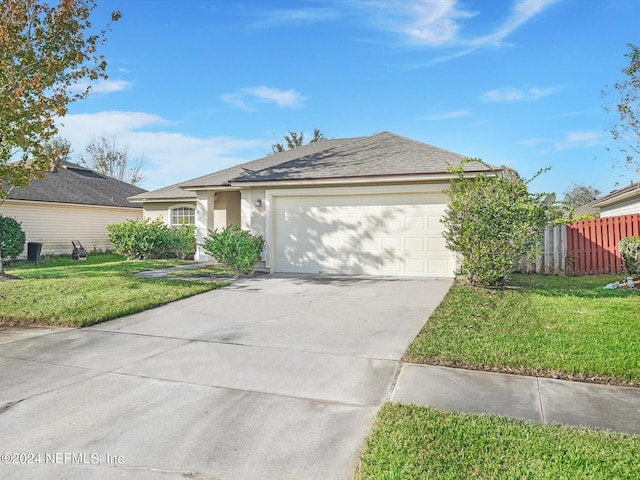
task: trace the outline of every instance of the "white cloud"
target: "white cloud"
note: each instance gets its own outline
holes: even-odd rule
[[[565,138],[560,141],[555,143],[556,150],[559,151],[575,148],[580,148],[596,146],[602,143],[603,132],[599,131],[584,131],[580,132],[570,132],[566,134]]]
[[[467,55],[480,48],[501,46],[504,40],[516,30],[554,4],[563,0],[514,0],[503,21],[489,33],[473,36],[464,34],[464,27],[477,17],[487,19],[478,11],[472,11],[464,7],[464,3],[458,0],[352,0],[345,3],[355,9],[356,14],[365,15],[375,27],[400,34],[411,44],[435,47],[455,47],[459,50],[429,61],[426,65],[444,62]],[[507,1],[495,2],[497,6],[508,5]]]
[[[510,14],[504,22],[493,32],[484,36],[474,39],[471,43],[478,47],[486,45],[498,45],[507,37],[517,29],[547,8],[562,0],[517,0],[512,7]]]
[[[220,98],[223,102],[228,103],[242,109],[249,111],[255,110],[254,104],[257,102],[266,102],[275,104],[279,107],[300,108],[304,106],[304,102],[307,98],[302,95],[294,89],[285,90],[281,90],[264,86],[243,88],[239,92],[222,94]]]
[[[526,89],[521,89],[510,87],[505,87],[507,88],[495,89],[485,92],[481,96],[481,100],[487,102],[502,102],[525,101],[534,101],[553,94],[561,90],[561,87],[548,87],[542,88],[534,87]]]
[[[280,90],[263,86],[248,88],[244,91],[260,100],[272,102],[281,107],[302,107],[306,98],[299,93],[292,89],[288,90]]]
[[[468,110],[454,110],[456,111],[451,111],[438,113],[429,115],[422,117],[425,120],[443,120],[463,117],[468,116],[472,113]]]
[[[111,80],[107,79],[96,82],[89,82],[83,81],[76,83],[73,87],[73,91],[84,91],[89,85],[91,88],[91,93],[111,93],[128,89],[132,86],[132,83],[124,80]]]
[[[355,0],[345,3],[354,8],[354,14],[360,16],[365,15],[376,28],[400,34],[411,43],[420,45],[437,46],[449,43],[456,39],[461,27],[459,20],[472,17],[476,14],[458,7],[458,0]]]
[[[437,46],[451,42],[457,38],[461,25],[457,20],[474,17],[475,13],[461,9],[457,7],[457,0],[423,0],[411,2],[396,2],[391,6],[395,13],[389,17],[387,24],[395,30],[406,35],[411,43],[433,46]]]
[[[70,140],[74,150],[73,156],[83,153],[85,147],[96,135],[113,135],[119,145],[126,145],[131,158],[142,156],[145,160],[144,171],[145,177],[141,186],[148,189],[155,189],[210,173],[233,165],[264,156],[272,142],[268,139],[243,139],[224,136],[196,137],[157,128],[172,126],[171,122],[157,115],[143,112],[106,111],[93,114],[68,115],[58,123],[64,123],[60,128],[60,135]]]
[[[301,8],[299,9],[279,9],[260,13],[260,20],[252,24],[253,27],[261,28],[266,27],[272,27],[284,25],[289,26],[293,24],[311,23],[335,20],[339,15],[337,11],[329,8]]]
[[[255,109],[248,104],[244,95],[240,93],[227,93],[229,94],[224,94],[220,96],[221,100],[225,103],[227,103],[247,111],[252,111]]]
[[[549,142],[550,142],[550,140],[545,138],[530,138],[532,139],[528,139],[517,142],[518,144],[528,146],[535,146]]]

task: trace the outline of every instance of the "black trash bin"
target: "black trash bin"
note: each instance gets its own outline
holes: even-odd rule
[[[43,243],[38,242],[27,242],[27,260],[34,263],[38,264],[40,260],[40,257]]]

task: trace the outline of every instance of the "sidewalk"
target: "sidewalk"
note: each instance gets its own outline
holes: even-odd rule
[[[168,277],[170,273],[174,271],[194,269],[206,267],[219,264],[215,261],[209,261],[207,262],[195,262],[191,264],[184,265],[164,268],[155,270],[145,271],[134,274],[134,276],[140,277],[151,278],[164,278]]]
[[[405,363],[401,367],[401,371],[389,401],[426,406],[441,410],[450,410],[477,413],[488,413],[544,423],[556,423],[587,426],[640,435],[640,388],[611,386],[553,379],[475,371],[453,368]]]

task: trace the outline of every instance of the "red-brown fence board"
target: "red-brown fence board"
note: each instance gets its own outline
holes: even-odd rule
[[[593,274],[624,273],[623,261],[619,251],[619,243],[622,238],[633,236],[640,236],[640,214],[607,217],[580,221],[567,225],[567,275]]]

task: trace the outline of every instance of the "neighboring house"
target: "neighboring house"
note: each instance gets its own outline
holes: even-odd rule
[[[43,179],[33,179],[26,188],[13,189],[8,197],[0,207],[0,214],[15,218],[20,222],[25,233],[27,242],[39,242],[43,244],[42,253],[64,254],[72,252],[71,241],[79,240],[88,252],[95,249],[102,250],[109,248],[106,225],[143,217],[141,205],[127,201],[127,197],[145,192],[144,189],[117,180],[70,162],[62,161],[56,169],[45,173]]]
[[[601,217],[607,217],[631,214],[640,213],[640,182],[636,183],[632,183],[628,186],[614,191],[590,204],[594,208],[599,208]]]
[[[572,218],[576,218],[585,216],[590,215],[596,217],[600,217],[600,212],[598,208],[593,205],[600,201],[596,199],[588,203],[576,208],[572,213]]]
[[[448,166],[459,164],[463,156],[387,132],[368,137],[325,140],[282,152],[171,186],[131,197],[130,201],[143,203],[145,217],[162,218],[170,224],[187,220],[195,223],[198,243],[202,242],[209,230],[225,228],[228,224],[238,224],[244,229],[265,237],[266,245],[261,267],[271,272],[302,273],[328,273],[452,277],[456,268],[455,256],[446,247],[441,220],[447,204],[445,191],[454,175],[447,172]],[[493,171],[481,162],[465,163],[464,169],[470,176]],[[201,247],[197,248],[196,260],[209,259]]]

